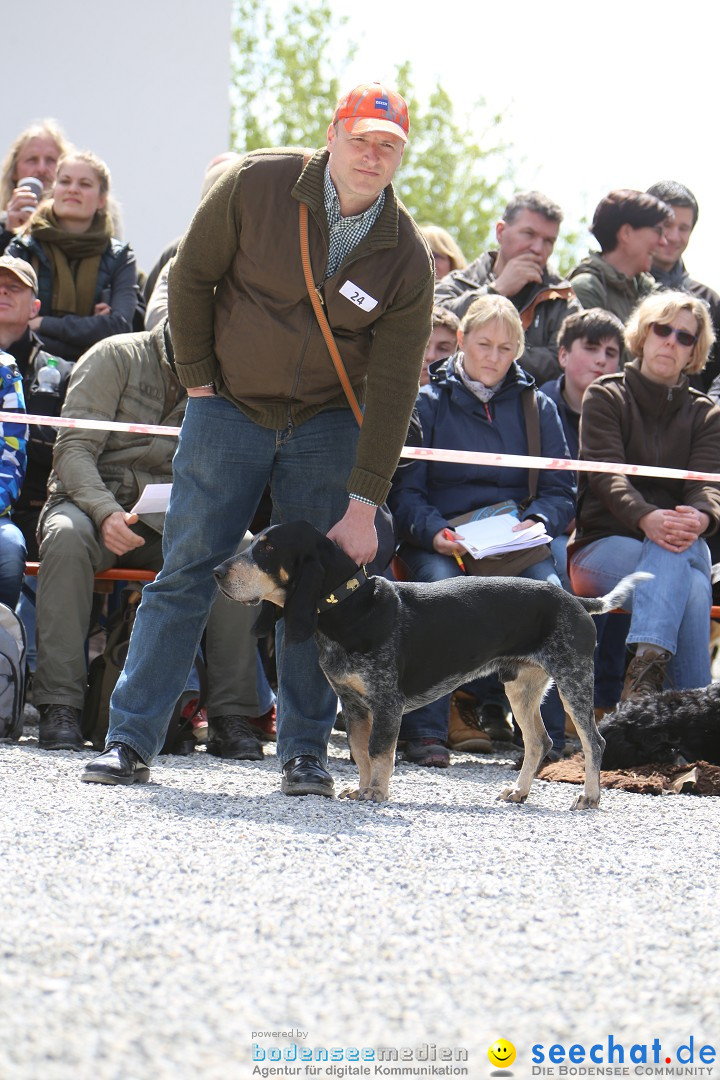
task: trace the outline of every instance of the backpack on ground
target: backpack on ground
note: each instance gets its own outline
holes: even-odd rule
[[[96,750],[104,749],[109,723],[110,699],[127,657],[130,637],[141,597],[141,591],[132,586],[123,590],[120,607],[108,619],[106,644],[103,653],[93,659],[88,669],[88,685],[81,723],[83,737],[91,742]],[[175,706],[161,754],[187,754],[193,752],[196,744],[193,732],[192,720],[204,706],[207,695],[207,679],[203,659],[198,655],[186,687]],[[191,701],[196,701],[188,716],[181,715]]]
[[[0,742],[16,741],[22,733],[26,670],[26,638],[24,626],[20,620],[10,608],[0,602]]]

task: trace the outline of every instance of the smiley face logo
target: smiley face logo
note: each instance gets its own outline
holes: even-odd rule
[[[514,1045],[505,1039],[499,1039],[488,1048],[488,1057],[491,1064],[500,1068],[506,1068],[514,1063],[516,1056],[516,1051]]]

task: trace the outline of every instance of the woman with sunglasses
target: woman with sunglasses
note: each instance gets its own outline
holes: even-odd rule
[[[706,686],[711,680],[709,646],[711,591],[709,550],[704,538],[716,532],[720,519],[720,485],[697,480],[580,472],[576,533],[569,547],[569,574],[575,592],[580,595],[603,595],[628,573],[647,570],[654,578],[637,585],[631,604],[632,615],[627,642],[633,655],[625,676],[622,701],[661,691],[667,682],[676,689]],[[644,299],[628,319],[625,342],[633,357],[620,374],[601,377],[588,387],[583,400],[580,430],[580,459],[628,463],[701,472],[720,472],[720,408],[689,385],[688,375],[703,369],[715,336],[706,305],[699,299],[681,292],[657,292]]]

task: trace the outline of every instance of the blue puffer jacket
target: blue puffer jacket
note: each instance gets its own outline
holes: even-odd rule
[[[431,382],[420,390],[417,405],[423,432],[423,445],[430,447],[519,455],[528,454],[528,444],[521,395],[535,385],[533,378],[514,362],[500,389],[487,405],[475,397],[457,377],[452,360],[431,365]],[[527,469],[418,461],[399,471],[388,501],[397,523],[400,538],[431,552],[434,535],[448,526],[450,518],[509,499],[519,502],[528,497],[528,473]],[[575,489],[571,473],[555,470],[541,470],[538,477],[537,496],[520,516],[540,519],[553,537],[562,532],[575,514]],[[568,450],[556,406],[547,396],[536,390],[539,409],[542,457],[568,458]]]
[[[138,299],[136,258],[132,248],[127,244],[114,238],[110,240],[100,260],[94,303],[105,302],[111,307],[111,314],[83,316],[69,314],[62,316],[52,316],[52,272],[51,263],[42,245],[29,235],[14,238],[5,253],[32,263],[37,271],[42,322],[36,332],[46,350],[52,354],[71,361],[78,359],[90,346],[103,339],[117,334],[130,332],[133,328],[133,320]]]

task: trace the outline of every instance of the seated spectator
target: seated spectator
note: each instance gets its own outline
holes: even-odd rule
[[[582,402],[586,388],[599,376],[616,372],[624,345],[624,327],[614,315],[598,307],[571,314],[563,322],[558,336],[559,362],[564,374],[542,386],[541,390],[556,403],[571,457],[577,460],[579,453],[579,427]],[[594,703],[597,717],[602,715],[618,702],[622,688],[624,672],[625,640],[629,627],[629,616],[618,614],[595,616],[597,635],[595,659],[595,692]],[[576,524],[574,518],[563,531],[552,540],[551,547],[560,579],[565,589],[573,592],[567,572],[567,544]]]
[[[10,243],[7,253],[31,263],[36,271],[39,285],[40,313],[30,324],[47,350],[73,362],[89,347],[102,339],[131,330],[137,302],[137,273],[135,256],[130,246],[113,237],[111,220],[106,208],[110,189],[110,174],[105,164],[91,152],[66,154],[59,163],[52,199],[42,203],[21,235]]]
[[[516,362],[525,347],[521,321],[515,306],[505,298],[488,294],[472,304],[461,324],[458,354],[431,372],[430,384],[420,390],[417,404],[426,446],[507,454],[528,454],[528,441],[522,398],[525,393],[536,394],[539,411],[541,454],[548,457],[567,457],[567,447],[555,404],[536,389],[533,380]],[[462,549],[450,522],[454,517],[510,499],[519,506],[517,530],[541,520],[552,537],[562,531],[574,513],[574,485],[569,472],[547,469],[539,472],[536,497],[527,505],[522,505],[529,497],[528,469],[481,466],[418,460],[397,473],[389,501],[402,543],[399,552],[413,580],[436,581],[462,574],[455,557]],[[407,740],[407,758],[419,765],[448,766],[448,747],[465,748],[484,733],[486,750],[490,745],[486,735],[509,741],[503,685],[493,677],[475,681],[469,688],[481,704],[453,717],[449,737],[450,701],[449,695],[404,716],[401,737]],[[543,702],[543,715],[558,755],[564,745],[564,712],[556,689]],[[552,559],[548,557],[524,570],[520,576],[560,584]]]
[[[432,331],[425,352],[419,382],[420,387],[426,385],[429,381],[429,366],[438,361],[446,359],[457,351],[457,335],[460,325],[460,321],[452,312],[440,307],[434,307],[432,314]]]
[[[648,571],[654,578],[638,584],[628,605],[632,613],[628,643],[634,652],[626,676],[621,699],[626,700],[661,691],[667,678],[676,689],[703,687],[710,682],[709,641],[711,594],[709,550],[704,538],[716,532],[720,519],[720,487],[703,481],[583,472],[580,477],[576,535],[569,547],[570,578],[577,595],[603,595],[633,571]],[[626,344],[633,358],[620,374],[604,376],[587,387],[581,412],[580,449],[581,459],[648,465],[703,472],[716,472],[720,455],[720,408],[689,385],[688,375],[703,369],[714,337],[706,304],[687,294],[671,291],[649,295],[634,312],[626,328]]]
[[[11,519],[11,508],[18,495],[25,474],[27,428],[23,415],[25,411],[21,378],[13,358],[0,350],[0,412],[18,412],[18,422],[0,421],[0,602],[14,610],[18,601],[25,567],[26,551],[22,534]],[[3,290],[0,284],[0,308],[3,302]]]
[[[525,350],[519,361],[522,367],[540,383],[558,375],[556,334],[566,315],[579,308],[569,283],[548,269],[547,263],[556,242],[563,216],[560,207],[539,192],[517,194],[505,209],[502,220],[496,224],[497,251],[487,252],[465,268],[453,271],[436,284],[435,303],[447,308],[461,318],[476,299],[489,293],[508,297],[520,313],[525,335]]]
[[[13,357],[22,378],[25,406],[31,414],[57,416],[60,412],[72,364],[45,352],[40,341],[29,325],[39,311],[40,302],[37,298],[37,278],[31,265],[20,259],[2,255],[0,259],[0,348]],[[29,559],[37,560],[36,530],[39,514],[46,498],[46,488],[52,462],[52,449],[56,434],[54,427],[33,425],[29,429],[26,473],[19,495],[13,504],[13,520],[24,534]],[[39,372],[48,365],[50,359],[58,372],[54,387],[43,388],[39,381]]]
[[[718,354],[718,338],[720,334],[720,297],[716,291],[690,277],[682,258],[698,220],[699,208],[694,194],[685,186],[675,181],[663,181],[651,185],[646,192],[661,200],[673,209],[674,219],[663,226],[666,245],[655,250],[651,272],[656,281],[661,287],[690,293],[705,301],[709,307],[715,335],[715,342],[709,360],[702,373],[694,378],[700,379],[695,388],[707,390],[720,370],[720,358]]]
[[[14,141],[4,161],[0,175],[0,254],[4,251],[17,232],[25,225],[38,206],[40,200],[36,191],[22,183],[23,179],[33,177],[42,183],[45,195],[49,194],[55,179],[58,160],[72,149],[54,120],[47,119],[24,130]]]
[[[461,269],[467,266],[467,261],[458,243],[444,228],[434,225],[424,225],[420,230],[425,238],[432,252],[435,266],[435,277],[437,282],[453,270]]]
[[[171,482],[176,438],[79,429],[62,429],[56,441],[48,499],[40,519],[40,562],[37,598],[38,657],[33,699],[40,712],[39,745],[45,749],[82,749],[83,743],[79,722],[86,689],[84,644],[90,620],[94,574],[114,566],[160,570],[163,514],[136,515],[129,512],[147,483]],[[74,417],[177,426],[182,419],[188,397],[170,367],[174,356],[166,323],[152,331],[120,336],[99,343],[74,366],[62,415]],[[208,713],[208,752],[220,757],[260,759],[264,752],[253,722],[260,724],[269,705],[258,705],[256,643],[250,632],[257,613],[218,594],[207,625]]]
[[[600,245],[600,253],[590,253],[569,274],[573,289],[584,308],[600,307],[614,314],[625,324],[639,301],[656,287],[650,272],[656,253],[667,245],[663,228],[673,217],[673,209],[652,195],[629,189],[618,189],[609,193],[597,206],[590,231]],[[626,350],[622,359],[623,365],[630,357]]]
[[[13,357],[22,378],[25,406],[31,414],[56,416],[60,413],[72,364],[45,352],[29,324],[39,311],[40,303],[37,297],[37,278],[31,265],[22,260],[6,256],[0,256],[0,348]],[[45,501],[47,482],[52,462],[52,449],[56,434],[55,429],[49,426],[31,425],[27,445],[27,464],[24,481],[12,508],[13,522],[20,530],[24,538],[26,557],[34,561],[38,558],[36,531],[40,511]],[[35,577],[29,576],[24,580],[17,611],[24,625],[27,639],[26,665],[29,673],[34,673],[36,662],[35,639]],[[42,386],[40,372],[48,366],[48,360],[55,368],[54,385]]]
[[[596,308],[575,313],[565,318],[558,336],[558,360],[563,373],[557,378],[542,385],[540,389],[556,403],[571,458],[578,459],[580,411],[585,390],[598,376],[617,372],[621,350],[624,346],[624,328],[622,323],[609,312]],[[564,532],[552,541],[553,554],[558,567],[558,573],[566,589],[571,590],[565,564],[565,552],[568,537],[574,527],[574,520],[569,523]]]

